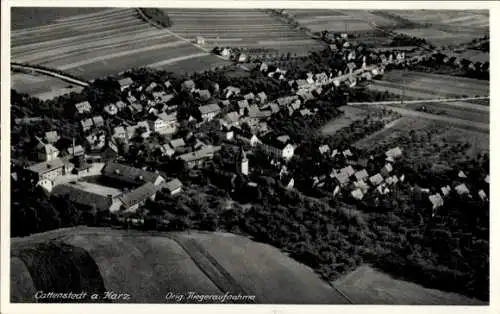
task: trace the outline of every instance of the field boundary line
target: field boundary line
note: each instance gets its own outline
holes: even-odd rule
[[[68,82],[73,83],[80,86],[86,87],[90,85],[90,83],[86,81],[75,78],[69,75],[59,73],[54,70],[46,69],[37,66],[31,65],[26,65],[18,63],[11,62],[11,69],[15,69],[28,71],[29,72],[35,72],[49,76],[55,77]]]

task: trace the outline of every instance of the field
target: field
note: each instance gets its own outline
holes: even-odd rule
[[[78,92],[82,90],[83,87],[71,85],[71,84],[58,79],[43,75],[18,73],[11,73],[11,88],[17,90],[18,92],[30,94],[32,96],[42,99],[50,99],[55,97],[64,93],[69,93],[68,87],[71,87],[71,91]]]
[[[197,36],[202,36],[205,41],[205,47],[224,46],[246,48],[265,48],[281,52],[302,53],[311,50],[317,50],[323,47],[321,43],[310,38],[305,34],[266,12],[260,10],[240,9],[183,9],[165,8],[164,10],[169,16],[173,22],[172,31],[190,40],[195,40]]]
[[[102,8],[74,7],[67,7],[63,9],[59,8],[43,7],[11,7],[11,29],[15,30],[45,25],[55,21],[55,20],[67,17],[99,12],[110,9]]]
[[[144,232],[103,228],[76,227],[56,230],[23,238],[13,238],[11,242],[13,272],[11,290],[16,300],[33,301],[32,291],[56,289],[72,291],[110,291],[128,293],[132,298],[129,302],[164,303],[166,294],[170,292],[187,294],[190,290],[199,294],[221,294],[220,285],[228,281],[235,285],[228,291],[235,296],[242,288],[253,294],[257,303],[338,303],[347,303],[344,298],[316,276],[310,269],[292,260],[277,249],[234,234],[197,232],[175,233]],[[205,272],[212,269],[216,272]]]
[[[452,54],[454,55],[458,58],[468,59],[472,62],[479,62],[483,63],[485,62],[489,62],[490,58],[490,53],[488,52],[484,52],[476,50],[465,50],[464,52]]]
[[[362,109],[350,106],[343,106],[343,107],[338,108],[344,112],[341,116],[330,121],[322,127],[320,132],[324,135],[333,135],[342,128],[347,127],[355,121],[364,119],[367,116],[368,112]]]
[[[405,91],[406,96],[419,99],[429,99],[433,97],[442,98],[447,98],[460,97],[466,94],[469,98],[477,95],[482,96],[489,96],[489,81],[478,80],[474,79],[458,77],[452,77],[444,75],[433,74],[395,70],[385,73],[383,79],[379,81],[372,81],[369,88],[383,91],[384,90],[397,94],[402,94],[403,86],[406,86]]]
[[[390,12],[408,20],[419,23],[427,23],[435,25],[443,25],[456,28],[458,32],[461,27],[466,31],[481,29],[487,31],[489,26],[489,14],[487,10],[462,10],[458,11],[454,10],[400,10],[396,11],[390,11]]]
[[[405,34],[411,36],[425,39],[429,43],[439,47],[444,46],[468,42],[482,35],[477,33],[465,33],[455,32],[451,30],[449,31],[439,30],[441,29],[431,28],[421,28],[399,29],[395,29],[394,32]]]
[[[133,67],[150,66],[167,69],[177,62],[189,62],[192,70],[201,71],[211,67],[214,62],[222,63],[222,59],[216,58],[191,44],[176,37],[169,30],[157,29],[139,19],[135,10],[126,8],[113,8],[86,14],[56,19],[45,25],[13,30],[11,36],[11,53],[12,61],[40,64],[49,67],[56,68],[89,80],[110,75],[114,75]]]
[[[413,160],[417,162],[428,161],[432,161],[436,164],[443,161],[445,157],[453,145],[469,142],[471,146],[456,158],[476,157],[478,153],[485,153],[489,152],[489,134],[472,130],[468,130],[451,126],[450,124],[439,121],[434,121],[412,117],[403,117],[391,128],[386,129],[368,138],[363,139],[357,142],[355,146],[362,149],[374,149],[374,142],[381,146],[399,141],[402,138],[407,138],[411,131],[423,133],[432,132],[432,140],[417,144],[409,142],[402,144],[398,143],[404,150],[405,157]]]
[[[429,102],[431,103],[417,104],[406,104],[405,107],[409,108],[414,110],[425,106],[434,112],[443,115],[455,118],[467,120],[474,122],[478,122],[488,124],[489,122],[489,107],[480,105],[461,102],[457,102],[435,103]]]
[[[484,303],[477,300],[467,298],[460,295],[422,287],[422,286],[412,283],[392,278],[392,277],[376,270],[369,266],[362,266],[332,284],[350,299],[355,304],[414,305],[481,305]]]
[[[313,32],[319,32],[326,30],[336,32],[345,32],[352,33],[369,31],[373,30],[373,26],[369,23],[375,23],[381,26],[386,26],[395,25],[396,22],[390,19],[373,14],[365,10],[329,10],[287,9],[286,11],[293,15],[300,24],[308,28]]]

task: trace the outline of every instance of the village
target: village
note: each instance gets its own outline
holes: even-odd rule
[[[177,177],[145,167],[135,167],[101,157],[100,152],[109,151],[117,157],[136,143],[145,143],[160,156],[183,162],[189,169],[202,169],[225,144],[241,151],[232,170],[236,173],[247,177],[264,165],[249,163],[245,150],[251,155],[258,151],[268,156],[269,167],[277,169],[273,175],[289,189],[294,189],[294,173],[287,169],[287,165],[296,155],[297,144],[292,141],[289,135],[271,132],[268,122],[279,112],[304,119],[316,115],[319,109],[305,105],[317,97],[327,88],[355,88],[358,83],[382,76],[387,65],[405,62],[405,52],[371,54],[370,61],[377,60],[382,65],[368,64],[366,56],[356,55],[356,47],[350,47],[346,36],[340,35],[331,49],[345,64],[347,68],[317,73],[308,72],[302,77],[289,77],[287,71],[261,61],[255,68],[264,76],[287,84],[292,93],[272,100],[261,89],[243,93],[237,86],[228,86],[221,90],[217,83],[199,88],[191,78],[176,86],[174,81],[151,81],[145,85],[138,84],[130,77],[120,77],[118,83],[122,99],[96,110],[87,100],[74,104],[73,112],[79,121],[81,136],[86,141],[76,143],[74,138],[61,147],[60,130],[50,130],[40,137],[33,135],[38,143],[32,159],[37,162],[25,168],[23,172],[12,174],[17,178],[24,176],[35,186],[39,186],[53,197],[63,197],[80,206],[102,212],[127,215],[135,212],[149,200],[154,200],[156,193],[164,188],[171,196],[182,192],[183,184]],[[309,154],[321,154],[323,160],[335,161],[335,166],[326,173],[300,179],[311,181],[311,188],[355,201],[374,199],[387,194],[405,180],[405,173],[399,170],[404,162],[404,152],[396,146],[386,151],[384,156],[366,156],[324,144]],[[427,194],[428,203],[434,214],[444,203],[452,189],[460,195],[468,195],[486,201],[488,197],[484,188],[471,192],[466,183],[467,176],[461,169],[455,181],[441,187],[414,186],[420,191]],[[201,105],[182,121],[178,115],[178,104],[173,101],[180,93],[196,99]],[[219,146],[204,141],[202,126],[216,123]],[[236,59],[238,63],[247,62],[247,56],[243,53],[225,48],[215,51],[223,56]],[[194,132],[190,132],[184,137],[177,135],[181,124],[186,122],[194,126]]]

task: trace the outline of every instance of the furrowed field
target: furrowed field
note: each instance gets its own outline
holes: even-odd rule
[[[310,38],[303,32],[294,28],[266,12],[260,10],[236,9],[183,9],[165,8],[164,10],[173,22],[172,31],[191,40],[195,40],[196,36],[202,36],[205,41],[205,46],[209,48],[216,46],[226,46],[252,49],[257,48],[262,48],[280,52],[301,53],[313,50],[317,50],[323,47],[321,43]]]
[[[441,98],[460,97],[465,95],[469,97],[480,96],[489,96],[489,82],[487,81],[458,77],[452,77],[444,75],[395,70],[385,73],[382,80],[373,81],[370,85],[370,89],[385,90],[398,94],[402,94],[403,86],[405,86],[405,96],[418,99],[431,99],[432,97]]]

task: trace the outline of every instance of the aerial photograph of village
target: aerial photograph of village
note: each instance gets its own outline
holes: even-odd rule
[[[490,31],[488,10],[242,9],[233,8],[11,7],[10,59],[10,303],[179,303],[443,305],[488,305],[490,301],[490,105]]]

